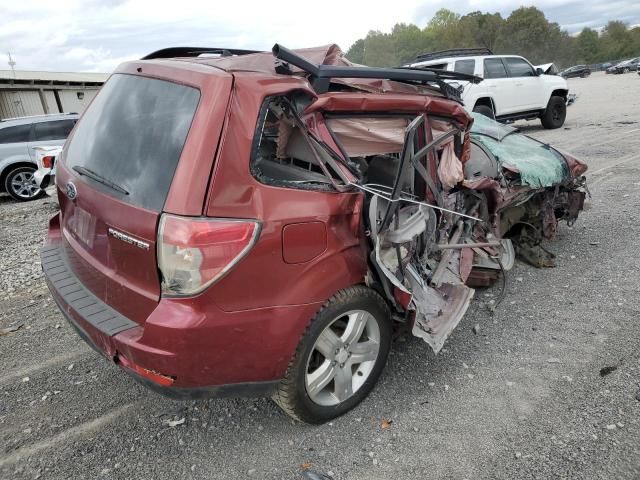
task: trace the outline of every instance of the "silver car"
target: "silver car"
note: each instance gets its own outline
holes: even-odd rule
[[[47,146],[62,146],[80,115],[73,113],[68,114],[56,114],[9,119],[0,121],[0,192],[6,192],[18,201],[27,201],[37,197],[43,193],[34,180],[34,172],[39,168],[36,162],[38,147]]]

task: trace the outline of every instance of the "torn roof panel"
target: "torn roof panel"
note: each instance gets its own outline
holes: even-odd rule
[[[209,56],[191,57],[179,57],[175,59],[216,67],[224,71],[237,73],[244,72],[256,72],[281,76],[275,71],[276,59],[271,51],[242,55],[213,57]],[[337,78],[332,80],[332,83],[344,85],[361,91],[375,93],[398,93],[428,95],[440,97],[444,96],[438,89],[427,86],[414,85],[385,79],[362,79]],[[358,66],[345,58],[341,49],[336,44],[324,45],[326,46],[298,49],[293,51],[312,63],[320,65],[347,66]],[[306,77],[306,73],[294,65],[289,66],[294,75]]]
[[[353,92],[330,92],[330,93],[318,95],[318,99],[306,108],[305,113],[312,113],[318,111],[340,113],[369,112],[390,113],[406,113],[416,114],[425,112],[430,115],[452,117],[462,129],[466,129],[471,122],[471,118],[464,108],[460,105],[447,99],[420,94],[409,95],[400,93],[390,93],[381,95]]]

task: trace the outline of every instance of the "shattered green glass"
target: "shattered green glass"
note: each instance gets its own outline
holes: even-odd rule
[[[524,135],[517,133],[517,129],[499,123],[483,115],[476,113],[472,113],[474,121],[471,131],[471,138],[480,143],[490,151],[496,158],[500,167],[507,167],[520,173],[521,183],[536,188],[549,187],[560,183],[569,178],[569,170],[565,160],[559,153],[549,146]]]

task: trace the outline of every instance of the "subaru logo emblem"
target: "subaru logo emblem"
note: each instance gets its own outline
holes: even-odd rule
[[[76,198],[77,194],[77,190],[75,185],[71,182],[66,183],[66,194],[68,198],[72,200]]]

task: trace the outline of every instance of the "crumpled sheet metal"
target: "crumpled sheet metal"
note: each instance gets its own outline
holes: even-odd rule
[[[275,58],[271,52],[261,52],[253,54],[223,57],[202,57],[195,59],[189,57],[189,61],[210,65],[230,72],[237,71],[248,71],[275,74]],[[366,92],[385,93],[393,92],[398,93],[427,95],[443,97],[442,93],[437,89],[381,79],[334,79],[335,83],[343,84]],[[320,65],[349,66],[358,66],[345,58],[341,49],[334,44],[317,47],[297,49],[293,51],[310,62]],[[289,67],[295,75],[304,76],[307,74],[293,64]]]
[[[369,212],[369,223],[371,227],[371,238],[374,245],[375,262],[394,287],[410,297],[409,308],[415,311],[415,319],[412,330],[412,334],[424,340],[433,350],[436,354],[440,351],[449,335],[455,328],[461,320],[466,312],[474,295],[475,291],[465,285],[460,277],[459,251],[455,253],[455,259],[450,263],[446,278],[452,283],[443,283],[437,288],[429,287],[411,265],[407,265],[405,271],[405,280],[410,284],[409,288],[402,283],[390,269],[389,261],[395,254],[391,251],[387,256],[381,249],[382,236],[376,227],[379,197],[373,196],[370,203]]]
[[[443,98],[421,94],[408,95],[394,91],[385,95],[380,95],[358,92],[332,92],[318,95],[317,99],[305,109],[305,113],[313,113],[319,111],[335,113],[346,112],[384,112],[388,111],[399,112],[406,112],[414,116],[418,112],[429,112],[429,115],[451,117],[462,129],[466,129],[472,123],[472,118],[461,105]]]

